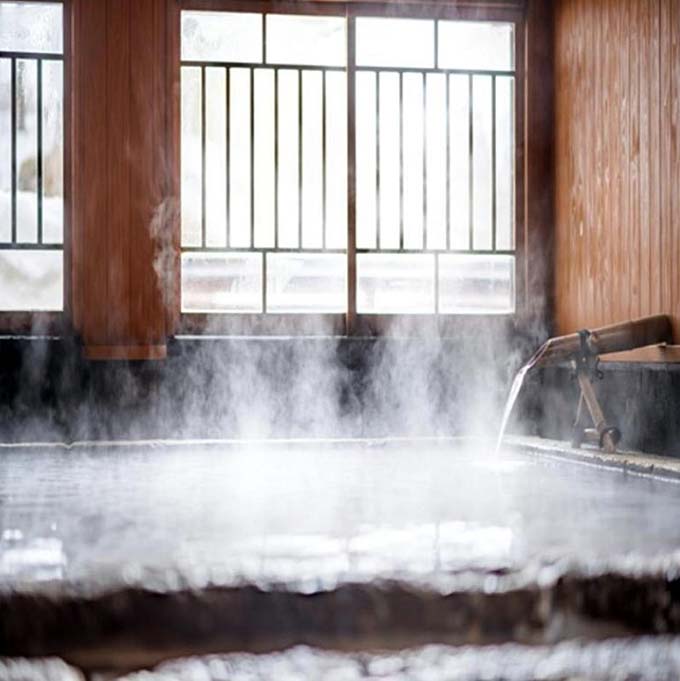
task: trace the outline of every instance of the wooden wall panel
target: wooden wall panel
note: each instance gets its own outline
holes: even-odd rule
[[[75,329],[82,337],[87,357],[98,358],[144,359],[164,356],[166,337],[165,309],[154,265],[164,225],[154,224],[166,192],[166,60],[165,42],[166,0],[72,0],[74,137],[76,152],[72,160],[74,188],[73,245]]]
[[[107,214],[99,217],[107,229],[101,234],[100,243],[106,244],[106,249],[92,266],[106,269],[108,276],[108,294],[105,308],[107,313],[106,345],[125,345],[130,323],[129,299],[131,294],[130,273],[131,164],[128,159],[132,151],[130,136],[131,119],[129,102],[131,59],[130,22],[131,16],[129,3],[121,0],[105,0],[107,11],[107,22],[105,35],[107,66],[106,76],[107,96],[102,105],[106,107],[107,114],[106,141],[106,165],[104,169],[107,174],[108,183],[106,196]],[[100,329],[91,329],[99,335]]]
[[[147,0],[147,2],[133,2],[131,16],[131,42],[135,56],[134,75],[130,84],[130,111],[131,201],[131,214],[137,218],[131,221],[131,242],[135,245],[132,259],[130,280],[136,282],[137,292],[130,300],[130,333],[135,342],[142,345],[155,343],[166,334],[165,315],[155,263],[161,244],[157,239],[157,231],[164,227],[157,222],[162,219],[162,208],[165,190],[166,151],[165,130],[165,106],[156,105],[149,108],[149,102],[164,102],[165,66],[165,0]]]
[[[74,27],[72,38],[73,43],[72,116],[74,127],[72,138],[75,150],[72,156],[73,171],[72,254],[74,285],[74,320],[77,330],[88,328],[88,343],[105,342],[107,337],[106,309],[102,302],[108,299],[108,276],[106,268],[96,266],[106,256],[106,241],[100,237],[99,227],[102,216],[102,197],[106,197],[108,180],[105,138],[103,134],[107,126],[107,110],[102,104],[107,98],[107,42],[97,37],[106,34],[106,2],[80,3],[77,10],[74,2],[72,12]],[[78,97],[79,93],[87,87],[88,97]]]
[[[680,266],[677,261],[680,242],[680,149],[678,129],[680,74],[680,0],[556,0],[554,17],[555,35],[555,320],[557,331],[563,333],[633,317],[661,312],[673,315],[675,332],[680,338]]]
[[[527,297],[526,314],[522,322],[531,325],[536,323],[542,331],[554,304],[552,299],[553,285],[553,214],[554,208],[553,185],[553,66],[552,3],[541,0],[530,0],[527,4],[524,42],[525,48],[525,62],[522,66],[525,82],[525,102],[521,102],[524,127],[525,150],[520,150],[524,167],[524,185],[525,193],[522,216],[518,213],[518,224],[524,224],[523,247],[524,253],[520,262],[522,277],[527,283]]]
[[[671,104],[670,127],[670,138],[666,141],[670,148],[670,168],[669,179],[671,186],[676,188],[680,187],[680,143],[678,126],[680,119],[680,55],[680,3],[676,0],[671,3],[671,19],[669,25],[671,40],[671,55],[669,67],[670,73]],[[680,219],[680,191],[670,191],[671,203],[669,222],[669,227],[671,235],[671,253],[675,254],[671,259],[671,305],[680,298],[680,265],[677,254],[680,250],[680,236],[675,221]]]

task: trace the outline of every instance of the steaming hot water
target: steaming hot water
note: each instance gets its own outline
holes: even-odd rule
[[[613,324],[595,329],[583,331],[549,339],[538,350],[520,370],[514,379],[504,411],[495,453],[499,451],[509,418],[528,371],[544,359],[566,359],[584,351],[592,356],[635,349],[653,345],[664,346],[674,340],[669,317],[665,315],[655,315],[634,320]]]
[[[455,442],[395,442],[365,441],[202,444],[132,444],[125,446],[2,450],[0,469],[0,583],[6,590],[48,581],[98,590],[138,585],[168,591],[179,580],[197,589],[209,584],[285,584],[327,589],[341,583],[410,577],[444,585],[452,574],[477,574],[481,584],[491,573],[518,574],[565,559],[569,565],[626,560],[631,556],[672,556],[680,544],[680,495],[676,484],[564,463],[545,462],[521,450],[499,457],[481,456],[477,444],[463,440]]]
[[[563,574],[579,609],[581,593],[592,593],[591,574],[607,587],[607,613],[630,592],[630,584],[617,578],[621,571],[643,575],[639,585],[651,605],[659,602],[659,574],[678,574],[680,496],[676,482],[541,458],[539,450],[520,448],[496,457],[484,456],[476,442],[459,441],[329,441],[133,443],[99,447],[86,443],[68,449],[48,447],[5,449],[0,457],[0,596],[0,610],[0,650],[66,652],[103,667],[134,653],[140,665],[156,664],[158,654],[241,649],[265,649],[278,641],[325,642],[364,649],[379,641],[419,644],[431,625],[437,641],[445,630],[465,641],[498,643],[498,636],[554,636],[557,618],[534,614],[547,602],[558,617]],[[451,623],[451,593],[463,617]],[[110,622],[122,622],[119,635],[111,636]],[[643,622],[656,622],[656,610]],[[671,609],[657,605],[661,617]]]

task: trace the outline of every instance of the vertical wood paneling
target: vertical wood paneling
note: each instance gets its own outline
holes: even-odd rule
[[[671,133],[669,142],[671,147],[670,170],[670,183],[672,188],[680,187],[680,145],[678,125],[680,118],[680,69],[678,65],[680,61],[680,0],[672,0],[671,5],[670,31],[671,49],[670,85],[671,91],[671,110],[670,123]],[[680,263],[678,263],[677,253],[680,248],[680,237],[677,226],[680,215],[680,192],[670,190],[671,204],[670,222],[671,226],[671,285],[671,306],[676,305],[680,297]]]
[[[599,191],[598,212],[599,216],[610,215],[615,228],[611,198],[612,193],[611,182],[611,155],[613,151],[612,128],[610,117],[611,94],[613,89],[610,66],[613,59],[613,51],[606,48],[611,39],[610,28],[613,17],[612,13],[607,12],[605,6],[599,5],[600,32],[599,47],[597,59],[600,74],[598,86],[602,90],[601,115],[602,124],[598,130],[599,182]],[[612,267],[612,256],[604,261],[604,268],[602,273],[597,277],[599,298],[601,302],[600,315],[607,309],[612,309],[613,301],[611,294],[612,286],[607,286],[605,282],[614,280],[614,273]],[[603,245],[606,241],[605,225],[601,216],[598,222],[598,244]]]
[[[129,330],[130,269],[131,163],[129,88],[131,64],[130,45],[130,24],[131,16],[129,3],[118,0],[105,0],[107,11],[107,31],[105,35],[107,47],[107,73],[108,95],[103,105],[107,108],[107,125],[105,130],[107,150],[107,164],[106,169],[108,184],[106,196],[107,212],[106,231],[100,235],[99,245],[106,244],[105,251],[95,259],[95,266],[106,270],[108,274],[107,321],[107,344],[124,344]]]
[[[107,121],[106,109],[103,103],[107,98],[107,42],[100,37],[106,34],[106,2],[96,2],[74,6],[74,45],[72,66],[75,72],[74,85],[77,89],[73,97],[74,141],[76,152],[74,156],[74,227],[73,231],[74,251],[74,266],[77,273],[77,285],[73,287],[77,297],[74,301],[79,313],[75,318],[82,320],[79,328],[91,329],[91,342],[105,342],[107,335],[107,312],[102,302],[108,298],[108,275],[106,269],[97,265],[106,255],[106,239],[98,232],[102,215],[101,198],[107,196],[107,146],[101,132],[106,129]],[[78,96],[86,87],[89,94],[86,98]]]
[[[650,24],[649,0],[638,0],[638,8],[641,31],[639,45],[640,57],[638,61],[640,114],[639,121],[639,149],[638,162],[640,186],[640,212],[639,235],[640,250],[639,269],[639,279],[640,283],[637,315],[642,315],[645,311],[650,309],[649,303],[650,299],[649,292],[651,274],[650,269],[650,243],[649,162],[650,151],[649,146],[649,90],[651,75],[651,68],[649,56]]]
[[[597,123],[595,118],[596,114],[594,105],[598,102],[595,92],[595,82],[596,78],[595,65],[596,31],[592,29],[583,31],[583,21],[580,30],[583,34],[585,43],[584,68],[582,76],[586,83],[586,96],[582,104],[591,103],[593,107],[593,116],[586,116],[586,145],[593,150],[593,132]],[[582,173],[583,183],[586,189],[585,215],[590,216],[591,225],[584,232],[586,253],[594,250],[596,246],[597,224],[594,198],[597,178],[595,166],[597,155],[593,153],[585,156],[585,163]],[[588,301],[593,301],[588,312],[588,322],[590,326],[592,317],[596,316],[599,303],[595,296],[591,258],[585,258],[585,278],[581,287],[580,301],[585,307]],[[598,26],[596,15],[597,3],[582,0],[585,7],[585,25],[590,25],[594,28]]]
[[[661,122],[660,115],[662,102],[661,97],[660,66],[661,56],[659,49],[660,39],[660,18],[665,2],[661,2],[657,11],[650,14],[649,57],[651,76],[648,80],[649,90],[649,138],[648,142],[649,180],[649,265],[650,269],[649,288],[649,308],[653,313],[661,311],[661,291],[662,287],[661,272],[661,218],[660,209],[661,205],[660,190],[661,183],[660,166],[661,160],[660,137]]]
[[[677,126],[679,111],[680,69],[680,0],[558,0],[555,9],[555,217],[556,271],[555,320],[558,331],[563,332],[662,311],[673,316],[676,332],[680,332],[680,270],[677,253],[680,243],[680,151]]]
[[[73,0],[73,92],[75,156],[74,163],[74,267],[77,280],[74,319],[89,357],[138,359],[163,356],[166,333],[165,308],[153,265],[164,226],[152,223],[167,192],[165,152],[166,147],[165,96],[167,84],[165,38],[166,0]]]
[[[522,257],[518,264],[525,277],[518,277],[518,285],[525,279],[527,284],[525,319],[528,323],[545,321],[554,305],[552,294],[555,285],[552,266],[554,245],[552,228],[554,207],[553,180],[553,132],[554,118],[552,105],[554,96],[552,87],[553,77],[552,3],[547,3],[542,0],[529,0],[525,26],[518,48],[519,53],[526,51],[526,61],[518,60],[519,71],[518,77],[524,76],[525,105],[521,101],[518,113],[518,125],[524,125],[526,149],[518,160],[524,169],[524,200],[520,202],[517,221],[525,227],[517,245]],[[518,287],[518,299],[522,300],[524,292]]]
[[[660,166],[659,189],[661,234],[660,239],[660,296],[659,311],[671,309],[672,301],[672,285],[663,285],[663,282],[672,282],[672,259],[663,255],[665,253],[672,253],[672,239],[671,192],[662,190],[660,185],[666,181],[671,181],[671,128],[672,105],[671,100],[671,78],[673,71],[671,45],[671,2],[662,2],[659,24],[660,30],[659,52],[660,56],[660,86],[661,96],[659,149],[660,153]]]
[[[631,174],[630,195],[631,199],[630,206],[629,237],[628,247],[630,280],[629,287],[630,300],[628,317],[638,317],[640,313],[640,234],[641,218],[640,163],[640,86],[641,36],[639,31],[641,3],[647,0],[632,0],[631,13],[631,29],[631,40],[629,65],[630,75],[630,134],[631,138],[630,155],[630,168]]]
[[[132,3],[131,12],[131,50],[135,56],[135,77],[131,79],[129,96],[130,120],[131,185],[134,189],[132,195],[131,234],[130,243],[133,248],[130,264],[130,277],[138,287],[137,295],[130,297],[130,334],[138,344],[151,343],[164,335],[165,321],[154,263],[156,257],[154,233],[158,226],[157,222],[162,214],[163,190],[163,173],[157,171],[164,168],[163,111],[158,104],[149,106],[150,102],[161,103],[164,82],[162,36],[164,13],[159,0]]]
[[[621,159],[622,151],[621,136],[619,128],[622,93],[621,83],[619,77],[621,72],[622,56],[620,50],[611,50],[609,67],[607,71],[607,81],[611,86],[608,115],[606,123],[608,132],[609,185],[608,190],[608,207],[617,236],[613,245],[612,256],[610,263],[611,276],[614,290],[618,290],[622,283],[622,276],[621,258],[623,239],[622,211],[620,204],[616,199],[621,193],[623,163]],[[610,16],[608,41],[620,40],[622,33],[622,11]],[[623,317],[620,298],[612,295],[609,302],[613,314],[618,318]]]
[[[180,134],[180,7],[178,2],[165,2],[164,16],[165,20],[164,40],[165,44],[165,92],[167,104],[165,108],[164,127],[166,138],[166,182],[164,192],[167,201],[164,212],[166,217],[165,236],[160,245],[169,245],[169,250],[165,250],[162,287],[166,319],[166,329],[168,334],[174,333],[179,325],[181,292],[180,267],[180,215],[179,206],[180,186]]]
[[[618,309],[618,319],[630,318],[630,300],[628,295],[622,296],[620,291],[628,287],[629,283],[628,255],[630,251],[631,219],[631,207],[632,203],[630,195],[631,169],[631,116],[630,116],[632,96],[629,85],[631,69],[631,33],[627,28],[631,21],[631,0],[624,0],[622,12],[622,32],[620,36],[622,43],[622,67],[620,73],[620,81],[622,92],[620,103],[620,126],[621,132],[622,154],[619,161],[623,166],[621,194],[617,195],[617,200],[621,202],[622,210],[622,230],[619,248],[619,266],[623,274],[619,280],[619,293],[616,297],[619,302]]]
[[[590,124],[592,148],[596,151],[592,161],[592,169],[594,173],[592,213],[595,217],[594,223],[595,228],[593,248],[599,251],[604,247],[603,228],[602,222],[604,197],[604,165],[605,107],[608,84],[604,82],[603,76],[606,48],[604,41],[605,6],[601,3],[592,3],[594,11],[594,29],[592,43],[592,69],[595,74],[592,96],[596,109],[596,115]],[[597,270],[593,262],[589,260],[591,288],[587,294],[597,302],[593,312],[594,316],[600,317],[606,305],[606,290],[604,283],[607,277],[608,263],[605,259]]]
[[[72,98],[74,73],[71,67],[73,50],[71,42],[72,36],[72,25],[71,4],[70,0],[66,0],[63,5],[64,17],[63,23],[64,31],[63,39],[64,49],[64,79],[63,83],[64,101],[63,121],[64,125],[64,155],[63,162],[64,166],[63,181],[63,224],[69,226],[73,224],[72,208],[73,204],[73,181],[72,168],[75,149],[72,146],[72,132],[75,125],[72,115]],[[73,304],[73,291],[74,281],[72,230],[68,228],[63,232],[64,240],[63,260],[64,268],[64,315],[71,329],[76,321],[75,310]]]

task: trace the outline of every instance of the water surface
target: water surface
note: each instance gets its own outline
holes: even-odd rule
[[[492,454],[493,443],[483,446],[415,442],[410,444],[370,445],[365,444],[202,447],[136,447],[63,451],[2,451],[0,457],[0,587],[23,588],[46,580],[106,588],[121,583],[163,588],[242,581],[306,584],[311,588],[331,586],[345,580],[369,580],[398,577],[429,579],[468,571],[495,574],[563,561],[586,567],[619,561],[645,562],[675,556],[680,546],[680,484],[550,460],[523,453]]]

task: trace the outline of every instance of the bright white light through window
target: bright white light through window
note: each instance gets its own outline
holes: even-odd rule
[[[261,61],[262,53],[262,15],[250,13],[210,12],[183,11],[181,21],[181,54],[183,60],[238,62],[248,63]]]
[[[282,15],[268,15],[266,19],[267,23],[267,63],[318,66],[346,66],[346,42],[345,19],[336,17]]]
[[[347,291],[356,289],[356,311],[369,314],[423,314],[510,313],[514,311],[515,149],[514,29],[512,24],[401,18],[357,17],[355,21],[355,54],[346,54],[348,25],[345,17],[190,11],[182,13],[182,310],[188,312],[295,313],[344,313],[348,308]],[[348,133],[351,121],[355,130],[355,225],[348,225]],[[347,228],[356,230],[356,287],[348,286]],[[354,111],[348,110],[348,65],[354,72]]]
[[[21,3],[0,1],[0,311],[55,311],[63,308],[63,254],[62,249],[64,225],[63,192],[63,102],[62,3]]]
[[[434,68],[435,23],[433,20],[377,18],[357,18],[356,23],[356,42],[357,46],[356,63],[359,66]]]

